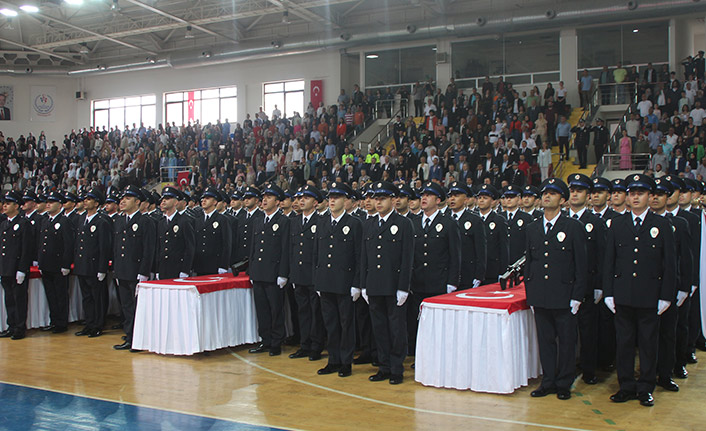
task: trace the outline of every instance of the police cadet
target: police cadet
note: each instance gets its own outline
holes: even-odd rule
[[[571,129],[571,132],[575,134],[574,144],[577,151],[580,169],[585,169],[587,165],[587,150],[590,139],[591,128],[586,126],[584,119],[583,118],[579,120],[579,124]],[[600,164],[600,159],[595,162]]]
[[[496,203],[499,196],[497,189],[489,184],[483,184],[478,191],[477,196],[477,203],[479,211],[479,215],[483,221],[486,228],[487,250],[487,261],[485,277],[483,284],[488,284],[497,283],[501,274],[505,272],[508,266],[509,253],[508,238],[508,229],[506,220],[492,209]]]
[[[188,278],[193,262],[195,245],[195,237],[192,225],[187,216],[179,214],[175,208],[181,192],[173,187],[165,187],[162,193],[160,206],[163,216],[157,223],[157,236],[156,271],[157,279]]]
[[[284,193],[278,186],[270,184],[263,190],[262,203],[263,216],[255,217],[252,226],[252,246],[250,252],[248,273],[252,282],[258,323],[258,331],[262,341],[260,345],[249,350],[250,353],[262,353],[268,350],[270,356],[281,355],[281,345],[285,337],[284,314],[283,310],[284,300],[284,293],[283,289],[287,283],[289,275],[289,245],[290,219],[282,214],[279,210],[279,204],[284,197]]]
[[[398,192],[394,184],[384,181],[374,183],[373,191],[379,220],[369,220],[364,226],[364,241],[361,256],[361,282],[362,296],[369,302],[370,315],[378,351],[379,371],[368,378],[372,381],[389,380],[390,384],[399,384],[403,382],[403,362],[407,353],[406,302],[409,293],[414,255],[414,231],[411,221],[393,211],[393,201]]]
[[[501,214],[507,222],[508,228],[509,263],[514,263],[524,255],[526,244],[526,228],[528,224],[535,220],[533,216],[519,209],[522,191],[521,187],[514,185],[507,185],[502,192],[503,211]]]
[[[78,196],[75,194],[67,191],[64,195],[65,201],[63,207],[63,213],[72,223],[75,230],[76,226],[78,217],[79,216],[76,210],[76,206],[79,200]]]
[[[69,304],[69,274],[73,260],[74,248],[74,235],[70,220],[61,214],[63,196],[57,192],[51,192],[47,198],[48,214],[40,220],[38,234],[38,266],[41,274],[50,314],[50,327],[41,329],[57,333],[66,332],[68,326]]]
[[[249,186],[242,190],[243,209],[240,226],[242,226],[240,230],[239,251],[237,255],[236,262],[241,262],[249,258],[251,247],[253,231],[252,226],[255,219],[263,217],[263,213],[258,207],[258,203],[260,199],[260,191],[254,186]]]
[[[85,316],[85,327],[74,334],[78,336],[87,335],[92,338],[102,335],[108,298],[107,283],[108,264],[111,256],[111,226],[109,222],[97,213],[98,206],[104,201],[103,193],[97,189],[93,189],[88,192],[84,204],[86,210],[84,214],[77,218],[75,226],[76,238],[74,249],[74,273],[78,278],[82,296],[82,303]]]
[[[118,208],[119,206],[120,196],[117,190],[113,190],[106,198],[104,208],[104,214],[108,217],[114,222],[116,217],[119,215]]]
[[[414,196],[416,197],[416,193],[406,184],[398,184],[399,193],[395,203],[395,210],[401,215],[408,218],[412,219],[419,216],[412,213],[409,208],[409,203],[410,199]]]
[[[413,194],[410,196],[408,201],[410,214],[411,213],[416,216],[421,216],[422,212],[421,207],[421,196],[417,189],[412,188]]]
[[[372,363],[375,367],[379,364],[377,360],[377,344],[375,340],[368,302],[364,301],[356,301],[355,305],[356,311],[356,325],[359,341],[360,355],[354,359],[354,364],[363,364]],[[375,203],[375,196],[373,188],[369,183],[362,189],[363,205],[363,210],[360,215],[364,231],[367,223],[378,223],[377,211]]]
[[[701,236],[702,209],[692,206],[692,198],[701,194],[702,186],[699,182],[686,177],[684,180],[686,188],[681,191],[679,198],[679,214],[686,218],[686,212],[691,212],[697,216],[698,223],[698,227],[691,222],[690,223],[692,238],[699,246],[694,253],[694,257],[697,262],[701,262],[701,248],[700,250]],[[691,305],[690,313],[689,336],[689,342],[690,352],[695,352],[695,348],[702,350],[706,350],[706,341],[702,333],[701,315],[702,311],[701,308],[700,293],[699,282],[696,288],[692,288],[692,297],[698,298]],[[690,355],[693,363],[695,363],[695,355]],[[670,210],[671,204],[668,200],[668,210]],[[697,273],[697,281],[701,278]]]
[[[136,291],[137,283],[147,281],[152,268],[155,253],[156,235],[153,222],[149,217],[139,212],[140,203],[146,198],[140,189],[132,185],[125,188],[120,204],[120,208],[124,215],[117,218],[113,228],[113,265],[114,275],[118,285],[118,292],[124,317],[123,328],[126,334],[125,343],[113,346],[115,350],[131,350],[136,303]]]
[[[296,191],[290,190],[292,189],[283,190],[284,194],[284,199],[280,203],[280,209],[283,215],[289,217],[296,217],[297,215],[293,208],[293,203],[295,196]],[[322,201],[323,203],[323,196]]]
[[[610,200],[611,209],[619,214],[623,214],[629,211],[626,204],[627,192],[627,181],[623,179],[618,178],[611,181],[612,186],[612,190]]]
[[[610,136],[610,132],[608,128],[604,125],[604,120],[598,117],[597,121],[597,125],[590,128],[590,131],[594,133],[594,138],[593,142],[594,146],[595,163],[599,164],[605,151],[608,147]]]
[[[672,373],[676,371],[678,353],[683,363],[682,367],[685,371],[688,335],[688,325],[689,305],[687,301],[691,292],[692,280],[694,272],[693,267],[694,263],[691,249],[689,227],[688,222],[681,217],[674,215],[666,210],[668,198],[674,193],[674,186],[668,178],[659,178],[654,180],[656,187],[649,203],[650,209],[654,214],[665,217],[669,220],[674,231],[677,265],[676,288],[675,297],[670,301],[677,306],[671,306],[660,316],[659,331],[659,345],[657,367],[657,384],[667,390],[675,392],[679,390],[678,386],[672,379]]]
[[[485,273],[487,260],[486,231],[482,219],[477,215],[466,209],[466,201],[472,192],[465,184],[453,181],[450,185],[447,203],[451,212],[450,217],[457,222],[460,231],[461,243],[461,260],[462,264],[459,287],[461,290],[478,287],[485,278]]]
[[[573,174],[568,177],[570,191],[568,216],[576,220],[580,221],[585,231],[585,245],[587,252],[587,284],[584,297],[578,313],[578,325],[580,340],[580,363],[583,374],[582,378],[585,383],[592,385],[597,383],[596,370],[598,365],[599,351],[599,305],[603,295],[601,273],[603,263],[599,257],[604,249],[607,234],[605,222],[587,208],[593,184],[589,177],[583,174]]]
[[[5,303],[8,329],[0,333],[0,337],[10,337],[14,340],[25,338],[27,314],[29,273],[35,241],[32,227],[28,220],[19,214],[20,206],[22,202],[22,195],[18,192],[12,190],[5,193],[3,200],[3,213],[7,216],[0,224],[0,240],[2,247],[0,258],[0,279],[5,295]]]
[[[531,393],[531,397],[542,397],[556,392],[558,400],[566,400],[571,397],[570,388],[574,380],[577,316],[586,288],[587,266],[585,231],[580,222],[563,214],[560,209],[569,197],[569,187],[559,178],[549,178],[540,185],[542,204],[544,211],[543,218],[530,223],[527,233],[525,275],[527,302],[534,310],[543,376],[540,387]]]
[[[600,217],[606,222],[619,214],[608,206],[608,201],[611,196],[612,190],[612,183],[608,180],[602,177],[593,178],[593,183],[590,201],[593,213]]]
[[[352,374],[352,365],[356,339],[355,326],[355,310],[354,303],[361,297],[360,270],[360,262],[362,242],[362,223],[358,218],[345,212],[346,201],[352,200],[355,195],[354,191],[345,183],[333,182],[328,191],[328,201],[331,214],[328,218],[320,217],[317,224],[314,261],[315,270],[314,287],[320,293],[321,309],[327,336],[328,365],[316,372],[321,375],[336,373],[341,377],[346,377]]]
[[[176,207],[176,210],[178,214],[185,217],[188,222],[192,225],[192,231],[195,225],[195,218],[188,209],[189,196],[182,191],[178,190],[179,194]]]
[[[422,217],[415,217],[412,221],[414,232],[414,255],[410,297],[407,304],[408,320],[408,350],[410,355],[415,355],[418,318],[421,304],[423,300],[430,297],[455,291],[460,284],[461,262],[461,241],[458,224],[450,217],[444,215],[439,208],[439,203],[446,200],[446,193],[442,186],[433,182],[427,182],[422,191],[421,205],[423,212]]]
[[[220,190],[221,200],[217,203],[216,210],[220,214],[228,221],[230,227],[231,239],[231,247],[229,255],[230,256],[228,268],[232,268],[237,263],[236,256],[239,249],[238,244],[239,236],[240,236],[239,232],[238,219],[228,211],[229,208],[230,198],[229,194],[224,190]]]
[[[655,403],[652,396],[656,383],[660,315],[670,306],[675,294],[676,278],[676,255],[674,234],[669,220],[648,212],[648,202],[655,189],[654,180],[646,175],[629,176],[627,187],[631,211],[613,219],[608,231],[604,264],[603,285],[606,305],[615,313],[615,320],[617,344],[617,368],[620,390],[610,397],[613,402],[624,402],[638,398],[642,406],[651,406]],[[636,344],[640,354],[640,378],[635,380],[634,360]]]
[[[688,362],[695,363],[694,347],[701,331],[700,306],[699,296],[696,296],[697,300],[692,300],[694,294],[698,294],[698,290],[700,275],[700,263],[701,233],[700,216],[687,209],[683,209],[679,203],[684,200],[683,193],[689,199],[689,191],[686,181],[676,176],[669,176],[663,177],[673,185],[673,193],[667,198],[666,211],[673,216],[683,219],[687,222],[688,241],[693,263],[691,277],[680,273],[680,282],[688,282],[690,286],[690,297],[685,299],[684,304],[679,307],[677,339],[677,350],[676,365],[674,369],[674,376],[678,378],[686,378],[688,374],[685,367]],[[687,345],[683,351],[682,339],[685,335]],[[684,334],[684,319],[688,321],[686,325],[686,334]],[[694,314],[699,317],[697,321],[693,323]]]
[[[29,221],[33,231],[33,238],[37,238],[37,234],[39,229],[39,224],[43,217],[37,212],[37,204],[39,200],[36,194],[30,190],[26,190],[23,195],[23,203],[22,207],[23,217]],[[32,252],[32,265],[37,267],[37,250],[35,246]]]
[[[540,218],[544,215],[541,209],[536,208],[536,202],[539,197],[539,190],[535,187],[530,185],[526,185],[522,190],[522,198],[521,209],[525,212],[531,215],[535,220]]]
[[[319,202],[324,201],[323,195],[315,186],[305,185],[298,190],[294,198],[298,200],[302,215],[291,217],[290,228],[289,250],[284,251],[289,253],[289,282],[293,285],[299,323],[300,349],[288,356],[292,359],[306,357],[313,361],[321,358],[321,353],[324,347],[324,339],[325,331],[322,319],[320,299],[314,286],[314,250],[319,216],[315,210]]]
[[[222,274],[228,272],[232,242],[232,235],[229,221],[216,210],[218,202],[222,200],[221,193],[214,187],[207,187],[201,197],[201,206],[205,212],[195,220],[194,227],[196,246],[193,264],[193,271],[198,275]]]

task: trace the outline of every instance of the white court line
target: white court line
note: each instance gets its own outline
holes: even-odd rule
[[[435,414],[439,415],[456,417],[468,419],[472,419],[503,423],[536,427],[538,428],[564,430],[569,431],[591,431],[586,429],[575,428],[543,424],[529,422],[498,418],[479,416],[460,413],[448,412],[425,409],[403,405],[375,399],[342,391],[310,382],[275,371],[251,361],[234,352],[229,348],[228,350],[231,355],[251,366],[278,376],[306,385],[341,395],[359,399],[370,402],[421,413]]]
[[[208,414],[190,412],[174,409],[158,407],[121,400],[115,400],[97,396],[93,396],[80,393],[74,393],[57,389],[53,389],[20,383],[0,380],[0,383],[10,385],[57,393],[65,395],[81,397],[95,400],[128,405],[142,408],[146,408],[191,416],[217,420],[243,425],[261,427],[267,429],[279,429],[287,431],[306,431],[306,430],[284,426],[278,426],[270,424],[253,423],[237,419],[221,417]]]

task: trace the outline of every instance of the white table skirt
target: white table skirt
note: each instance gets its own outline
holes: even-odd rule
[[[200,352],[258,342],[257,321],[252,289],[244,288],[236,288],[201,294],[195,288],[146,285],[139,284],[138,289],[138,297],[132,345],[134,349],[145,350],[161,354],[190,355]]]
[[[422,308],[418,331],[415,362],[415,380],[427,386],[450,388],[502,394],[512,393],[515,389],[528,384],[528,380],[541,374],[536,330],[533,313],[528,309],[509,314],[495,310],[483,311],[425,303]]]
[[[50,325],[50,316],[48,304],[43,284],[41,278],[31,278],[28,284],[28,301],[27,322],[26,324],[28,329],[45,327]],[[82,297],[77,277],[69,276],[69,322],[74,322],[84,318],[84,314],[82,306]],[[115,288],[112,282],[112,278],[109,278],[109,305],[108,314],[119,314],[120,307]],[[7,314],[5,305],[4,290],[0,294],[0,329],[4,331],[8,328],[7,321]]]

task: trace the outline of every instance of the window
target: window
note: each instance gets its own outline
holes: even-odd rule
[[[579,69],[590,68],[600,68],[604,66],[615,67],[619,61],[625,65],[669,62],[669,52],[668,41],[669,25],[667,21],[617,25],[581,29],[577,30],[578,42],[578,59]]]
[[[123,129],[126,125],[131,127],[134,124],[139,127],[141,123],[146,127],[156,127],[156,95],[145,95],[143,96],[134,96],[100,100],[93,101],[93,126],[97,129],[105,127]]]
[[[237,117],[237,87],[223,87],[216,88],[192,90],[169,93],[165,93],[165,118],[166,124],[174,123],[178,125],[198,121],[202,124],[231,121],[235,121]]]
[[[366,87],[372,88],[382,86],[405,84],[411,84],[421,81],[436,80],[435,45],[409,48],[366,52],[365,67],[365,77]]]
[[[272,119],[272,113],[275,109],[279,109],[284,117],[289,118],[296,112],[302,114],[304,110],[304,92],[305,80],[297,80],[295,81],[277,82],[265,83],[263,87],[264,91],[264,105],[263,109],[268,118]]]

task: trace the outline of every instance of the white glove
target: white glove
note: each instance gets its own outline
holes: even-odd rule
[[[449,284],[447,284],[447,289],[446,287],[447,293],[451,293],[457,290],[457,287]]]
[[[188,278],[189,276],[189,274],[182,272],[179,273],[179,278]]]
[[[284,288],[287,282],[287,278],[283,277],[277,277],[277,284],[280,288]]]
[[[660,315],[664,313],[669,307],[671,304],[671,302],[669,301],[665,301],[660,299],[658,302],[658,305],[657,310],[658,310],[657,314]]]
[[[397,306],[402,306],[406,301],[409,295],[409,292],[398,290],[396,292],[397,302]]]
[[[610,296],[612,297],[606,297],[604,298],[604,302],[609,310],[614,314],[616,313],[616,310],[614,301],[614,297]]]
[[[64,276],[68,276],[70,273],[70,269],[62,268],[61,269],[61,274]]]
[[[97,277],[98,281],[103,281],[106,277],[106,273],[97,273]]]
[[[476,288],[480,286],[481,284],[481,280],[475,279],[473,281],[473,288]]]
[[[149,277],[144,275],[138,274],[137,279],[138,282],[144,282],[149,280]]]
[[[32,264],[32,266],[37,267],[38,267],[38,261],[33,261]]]
[[[159,273],[156,273],[155,276],[155,280],[160,280],[160,276]]]
[[[694,285],[692,286],[691,287],[691,291],[690,296],[694,296],[692,295],[696,292],[694,291],[699,287],[695,285]]]
[[[594,289],[594,304],[598,304],[600,301],[603,295],[603,291],[600,289]]]
[[[321,296],[321,292],[320,291],[316,291],[317,295],[320,297]]]
[[[369,298],[367,294],[367,289],[362,289],[361,294],[366,303],[369,303]]]
[[[226,269],[222,268],[218,268],[218,275],[223,274],[229,272]]]
[[[574,316],[575,315],[578,313],[581,302],[572,299],[570,302],[571,312]]]
[[[677,306],[680,307],[682,306],[685,301],[689,296],[689,294],[680,290],[677,293]]]
[[[21,284],[24,282],[26,275],[24,272],[18,271],[16,273],[16,280],[17,284]]]
[[[357,301],[360,298],[361,294],[361,289],[355,287],[351,287],[350,292],[353,302]]]
[[[159,279],[158,274],[152,273],[150,273],[149,278],[149,279],[156,280],[154,279]]]

